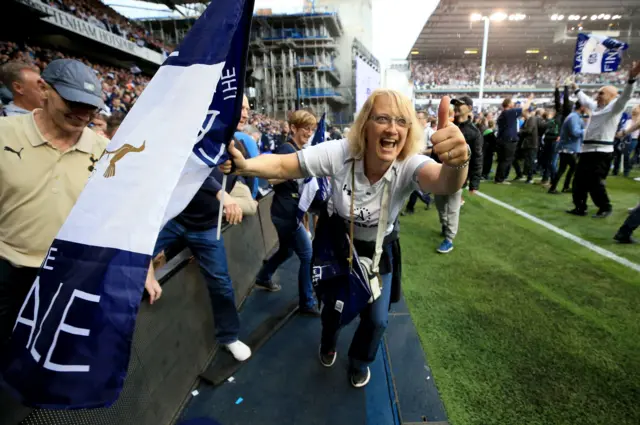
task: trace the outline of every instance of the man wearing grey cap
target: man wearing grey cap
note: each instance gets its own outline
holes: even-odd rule
[[[108,141],[86,126],[102,105],[101,86],[92,69],[76,60],[62,59],[52,61],[44,71],[38,83],[43,94],[43,106],[29,113],[0,119],[0,351],[10,336],[16,317],[55,236],[67,217],[93,170],[93,166],[103,153]]]

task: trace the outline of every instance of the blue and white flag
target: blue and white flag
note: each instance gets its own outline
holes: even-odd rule
[[[587,34],[579,33],[577,40],[574,59],[574,73],[590,73],[595,74],[613,72],[618,70],[622,57],[622,52],[628,48],[628,44],[615,39],[593,34]]]
[[[126,376],[135,324],[154,245],[162,227],[185,208],[210,172],[210,168],[226,160],[226,145],[235,131],[241,110],[246,59],[254,0],[219,0],[211,3],[194,25],[178,49],[167,58],[124,121],[95,168],[94,172],[52,245],[16,321],[6,362],[2,366],[4,385],[26,405],[50,409],[95,408],[109,406],[117,400]]]
[[[327,201],[331,195],[331,187],[327,177],[323,177],[319,178],[315,177],[307,177],[299,187],[299,191],[300,199],[298,205],[297,217],[299,222],[302,222],[304,216],[313,202],[315,201],[322,202]],[[316,131],[311,142],[311,146],[324,142],[326,133],[325,114],[324,114],[318,123]]]

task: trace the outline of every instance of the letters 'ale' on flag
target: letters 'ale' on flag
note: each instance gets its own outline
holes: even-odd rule
[[[211,3],[194,25],[177,50],[166,59],[124,121],[100,160],[96,163],[94,172],[52,245],[16,321],[7,358],[2,367],[4,385],[26,405],[51,409],[95,408],[109,406],[118,399],[126,376],[135,324],[153,248],[161,228],[184,209],[210,172],[210,168],[226,160],[226,142],[231,140],[240,116],[248,43],[254,0],[218,0]]]
[[[622,52],[628,48],[628,44],[614,39],[598,35],[579,33],[577,39],[574,60],[574,73],[593,73],[597,74],[602,73],[614,72],[618,70],[622,57]]]
[[[314,200],[321,202],[328,200],[331,194],[331,187],[329,183],[328,178],[324,177],[319,178],[315,177],[307,177],[299,187],[299,195],[300,195],[297,213],[297,218],[300,223]],[[325,121],[325,115],[324,113],[319,122],[311,143],[312,146],[321,143],[325,141],[326,128]]]

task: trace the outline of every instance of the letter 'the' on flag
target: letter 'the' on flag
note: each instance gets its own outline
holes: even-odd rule
[[[161,228],[184,209],[215,165],[226,160],[226,145],[235,131],[241,110],[248,43],[254,0],[218,0],[211,3],[194,25],[177,50],[168,56],[126,118],[95,168],[93,174],[58,234],[20,311],[2,367],[3,384],[26,405],[51,409],[95,408],[109,406],[117,400],[126,377],[135,323],[153,248]]]
[[[617,71],[621,62],[622,56],[622,52],[628,48],[628,44],[615,39],[593,34],[587,34],[579,33],[577,39],[574,60],[574,73],[588,73],[597,74]]]

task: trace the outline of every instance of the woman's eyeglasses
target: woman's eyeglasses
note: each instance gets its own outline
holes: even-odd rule
[[[403,117],[393,117],[386,115],[373,115],[369,118],[375,122],[380,125],[389,126],[393,122],[395,122],[397,126],[403,128],[407,128],[411,126],[410,121]]]

